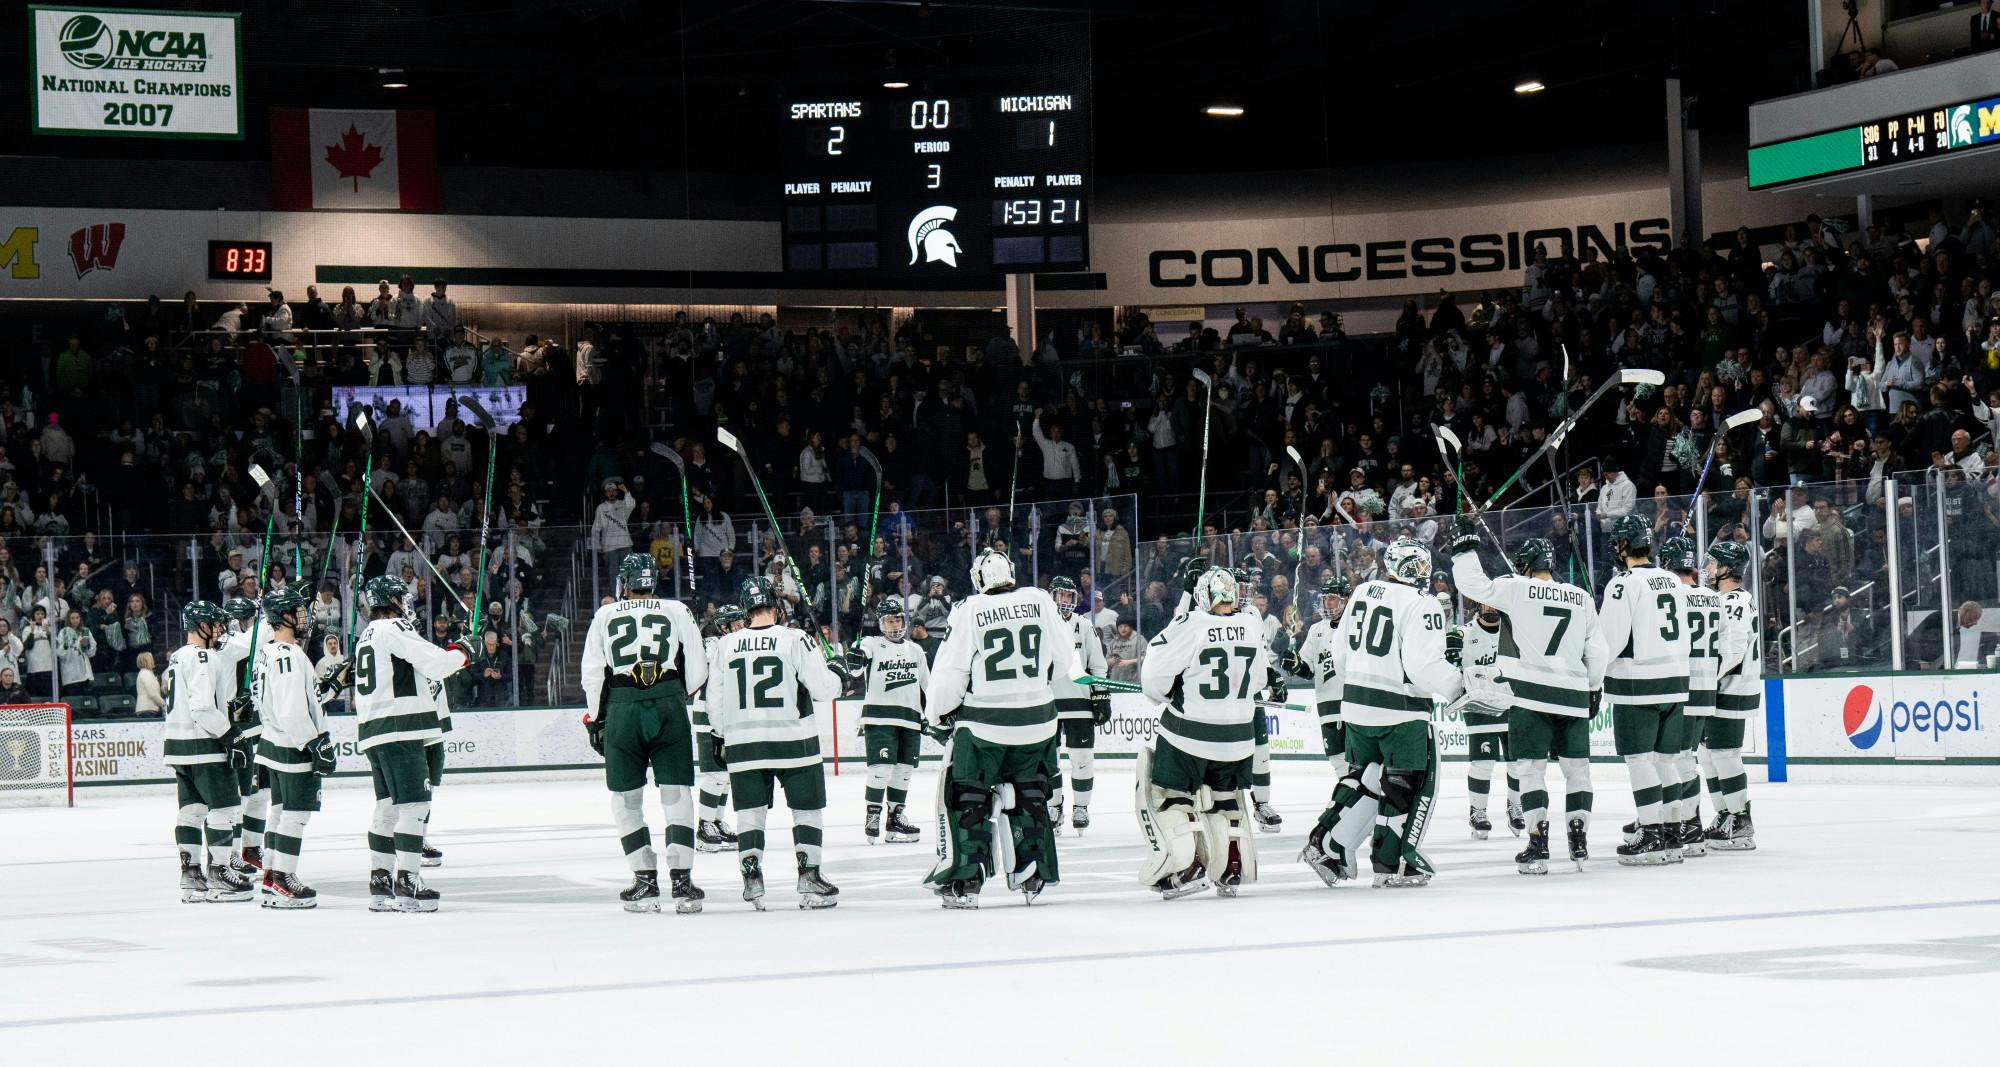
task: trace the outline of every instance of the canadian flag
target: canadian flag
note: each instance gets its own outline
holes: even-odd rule
[[[341,209],[435,211],[437,205],[434,113],[427,110],[347,110],[271,108],[273,199],[278,210]]]

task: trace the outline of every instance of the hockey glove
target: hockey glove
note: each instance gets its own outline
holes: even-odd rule
[[[714,760],[718,770],[726,772],[728,768],[728,764],[726,752],[726,745],[721,735],[715,734],[714,739],[713,750]]]
[[[1200,578],[1208,567],[1206,559],[1200,556],[1195,556],[1183,561],[1181,568],[1180,578],[1183,591],[1192,595]]]
[[[232,724],[228,730],[217,739],[226,749],[229,767],[240,771],[252,765],[252,754],[249,749],[240,744],[241,732],[239,725]]]
[[[1272,702],[1283,703],[1288,699],[1288,684],[1283,675],[1274,670],[1270,672],[1266,691],[1267,699]]]
[[[458,652],[465,657],[467,666],[476,658],[472,647],[462,639],[452,641],[445,647],[449,650]]]
[[[308,743],[304,748],[304,752],[312,761],[312,773],[319,777],[331,777],[336,769],[336,755],[330,743],[329,735],[321,734]]]
[[[1455,667],[1462,667],[1462,661],[1464,642],[1464,632],[1462,627],[1454,626],[1448,629],[1445,639],[1445,650],[1444,655],[1447,662]]]
[[[1098,727],[1104,726],[1109,720],[1111,716],[1111,706],[1108,693],[1101,687],[1092,687],[1091,704],[1093,724]]]
[[[241,723],[247,721],[251,715],[251,698],[247,692],[242,692],[232,699],[227,710],[232,723]]]
[[[1451,523],[1449,538],[1449,547],[1451,554],[1455,555],[1462,552],[1476,551],[1480,540],[1475,521],[1471,516],[1459,515]]]
[[[604,754],[605,749],[604,736],[604,722],[602,718],[592,719],[587,717],[583,720],[587,731],[587,739],[590,746],[600,756]]]

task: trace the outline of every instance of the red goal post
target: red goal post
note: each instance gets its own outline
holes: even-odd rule
[[[68,704],[28,704],[24,705],[0,705],[0,807],[23,806],[74,806],[72,712]]]

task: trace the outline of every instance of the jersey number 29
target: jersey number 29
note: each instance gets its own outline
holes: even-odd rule
[[[1039,665],[1040,630],[1034,626],[1024,626],[1017,630],[999,628],[988,630],[982,641],[982,648],[986,679],[990,681],[1004,681],[1032,675]],[[1022,662],[1019,667],[1008,665],[1007,661],[1014,658],[1017,645]]]

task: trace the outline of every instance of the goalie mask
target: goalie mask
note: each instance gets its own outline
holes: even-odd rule
[[[1401,583],[1420,587],[1429,577],[1431,570],[1431,558],[1429,550],[1420,542],[1411,537],[1401,537],[1389,545],[1383,552],[1384,569],[1391,578]]]
[[[993,549],[987,549],[976,559],[971,569],[971,577],[974,588],[981,593],[989,593],[1013,586],[1015,582],[1014,568],[1007,556]]]
[[[876,607],[876,616],[878,628],[883,638],[892,642],[900,642],[905,639],[908,629],[908,621],[904,606],[895,599],[886,599]]]
[[[1066,577],[1057,576],[1050,581],[1049,591],[1064,621],[1071,618],[1079,601],[1079,590],[1075,583]]]
[[[1197,582],[1193,596],[1194,606],[1203,611],[1218,613],[1217,609],[1226,604],[1233,610],[1238,603],[1238,584],[1234,576],[1228,571],[1218,567],[1207,570]]]

